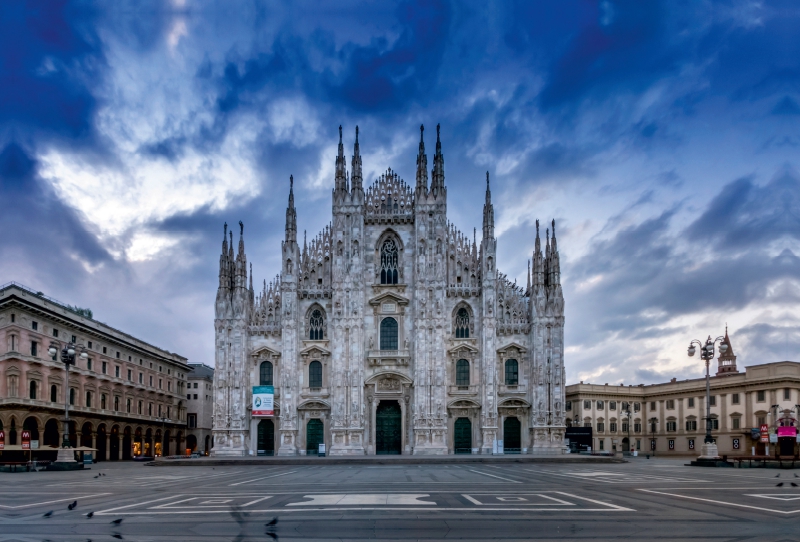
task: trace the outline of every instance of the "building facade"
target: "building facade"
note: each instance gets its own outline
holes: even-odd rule
[[[241,221],[237,250],[226,229],[222,244],[215,318],[214,455],[314,454],[322,443],[331,455],[396,453],[409,454],[488,453],[502,440],[508,453],[562,453],[565,428],[563,342],[564,308],[554,222],[543,244],[537,227],[527,286],[520,286],[498,271],[493,207],[487,172],[481,241],[471,240],[448,221],[443,152],[438,129],[430,183],[422,127],[413,187],[390,169],[370,186],[364,187],[357,129],[349,173],[340,134],[333,191],[331,223],[310,241],[300,243],[291,178],[282,252],[282,268],[274,281],[255,291],[251,266],[249,276]],[[274,386],[275,416],[262,419],[251,416],[252,386]]]
[[[213,385],[214,369],[204,364],[189,363],[191,370],[187,375],[186,416],[188,435],[185,446],[193,452],[198,451],[207,455],[212,448]]]
[[[698,455],[705,436],[706,404],[705,378],[701,378],[650,385],[622,386],[581,383],[566,387],[568,423],[572,426],[592,427],[593,451],[612,451],[612,441],[617,440],[623,451],[633,450],[660,455]],[[710,378],[712,433],[721,455],[738,455],[763,454],[770,450],[755,436],[763,423],[774,429],[779,426],[796,426],[800,399],[800,362],[785,361],[747,367],[740,373],[737,368],[735,355],[726,330],[725,340],[729,346],[728,351],[719,357],[717,373]],[[792,443],[792,454],[797,452],[796,444]],[[777,444],[773,443],[771,453],[775,453]]]
[[[173,453],[184,448],[186,433],[186,374],[190,370],[185,358],[156,347],[86,316],[66,305],[16,283],[9,283],[0,287],[0,343],[4,348],[0,360],[0,429],[5,431],[7,444],[19,444],[19,434],[24,428],[31,431],[31,440],[43,446],[60,446],[62,441],[65,401],[69,402],[70,444],[97,448],[95,460],[116,460]],[[71,342],[86,347],[88,358],[76,357],[76,364],[69,369],[69,383],[59,354],[52,358],[48,352],[51,342],[57,342],[60,348]]]

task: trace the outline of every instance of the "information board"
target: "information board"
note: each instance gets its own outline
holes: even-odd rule
[[[252,409],[252,417],[270,417],[274,416],[274,386],[253,386]]]

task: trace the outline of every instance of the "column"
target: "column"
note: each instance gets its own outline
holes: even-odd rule
[[[106,461],[110,460],[110,435],[108,431],[109,430],[107,430],[104,437],[105,441],[105,459]]]
[[[91,447],[96,449],[97,448],[96,443],[97,435],[96,431],[92,431],[91,436]],[[97,461],[97,452],[92,452],[93,463]]]

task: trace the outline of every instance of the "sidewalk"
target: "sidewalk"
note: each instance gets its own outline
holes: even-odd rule
[[[420,465],[486,463],[544,463],[587,464],[624,463],[628,461],[608,456],[594,456],[574,454],[568,454],[553,456],[525,455],[442,455],[438,456],[410,455],[378,455],[318,457],[314,456],[288,456],[225,458],[207,457],[188,459],[160,459],[147,463],[148,466],[206,466],[243,465],[355,465]]]

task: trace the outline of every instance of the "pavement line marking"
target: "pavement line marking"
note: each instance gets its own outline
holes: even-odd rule
[[[230,486],[236,486],[248,483],[265,479],[277,477],[294,473],[298,472],[296,471],[292,471],[288,472],[280,473],[279,474],[248,480],[231,484],[227,484]]]
[[[119,510],[136,506],[149,504],[169,499],[173,499],[177,497],[181,497],[184,496],[180,494],[178,495],[174,495],[158,499],[143,502],[139,502],[119,507],[101,511],[96,512],[96,514],[105,514]]]
[[[296,508],[280,508],[257,510],[247,510],[249,514],[262,513],[273,513],[336,511],[423,511],[432,512],[461,511],[481,512],[490,511],[494,512],[499,511],[530,512],[534,511],[571,513],[580,512],[609,512],[636,511],[632,509],[618,507],[602,502],[607,507],[582,509],[570,508],[537,508],[533,507],[525,508],[503,508],[493,507],[489,508],[461,507],[451,507],[447,508],[441,507],[429,508],[405,507],[392,507],[388,506],[374,507],[355,506],[347,507],[318,507]],[[138,512],[120,512],[113,515],[157,515],[180,514],[201,514],[222,513],[229,514],[230,510],[202,510],[157,512],[152,510]],[[96,515],[112,515],[104,512],[96,512]]]
[[[628,511],[635,512],[635,510],[605,502],[575,495],[569,493],[558,491],[554,491],[556,493],[582,500],[605,506],[610,507],[614,510],[623,511]]]
[[[437,503],[422,501],[418,499],[431,496],[428,494],[385,494],[349,494],[303,495],[302,498],[312,499],[311,501],[290,503],[285,506],[292,506],[349,505],[376,505],[380,504],[391,505],[417,505],[422,504],[435,507]]]
[[[467,469],[471,472],[472,472],[499,479],[509,482],[521,484],[522,482],[515,480],[510,479],[479,471],[471,469]]]
[[[476,505],[480,506],[483,504],[477,500],[466,494],[462,494],[462,498],[463,497],[471,502]]]
[[[788,515],[800,512],[800,510],[787,511],[783,511],[767,508],[735,503],[695,497],[687,496],[676,494],[644,489],[637,489],[640,491],[657,494],[673,496],[680,498],[700,501],[726,505],[757,510],[783,514]],[[713,489],[719,489],[718,487]]]
[[[102,494],[84,495],[74,495],[70,497],[54,500],[36,503],[27,504],[15,506],[1,505],[0,504],[0,508],[6,509],[13,510],[41,505],[54,503],[80,499],[87,499],[100,496],[107,495],[111,495],[111,493],[100,493]],[[17,494],[17,498],[21,495]]]

